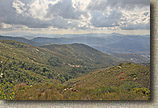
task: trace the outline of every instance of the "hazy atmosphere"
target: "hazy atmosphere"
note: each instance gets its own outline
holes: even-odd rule
[[[149,35],[150,31],[150,0],[0,0],[0,35],[23,35],[25,32],[25,35],[33,35],[42,34],[44,37],[44,34],[77,34],[98,33],[104,33],[108,34],[115,33],[128,34]]]

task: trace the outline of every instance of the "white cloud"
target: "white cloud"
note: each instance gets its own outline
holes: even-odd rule
[[[55,4],[49,4],[48,10],[47,17],[57,17],[59,16],[65,19],[72,19],[76,20],[80,19],[81,15],[84,15],[86,18],[87,14],[87,13],[81,10],[80,10],[78,6],[73,6],[72,0],[61,0]]]
[[[136,29],[134,30],[141,29],[150,29],[150,8],[150,4],[149,0],[92,0],[94,1],[89,3],[88,8],[90,10],[92,14],[92,18],[91,20],[92,24],[96,27],[102,27],[103,29],[106,27],[111,27],[108,29],[119,29],[117,28],[124,29]]]
[[[94,10],[106,10],[106,8],[110,7],[114,9],[120,9],[133,10],[135,8],[140,8],[138,9],[148,7],[150,6],[150,0],[92,0],[88,7],[89,9]]]
[[[23,12],[27,9],[25,9],[25,4],[19,0],[15,0],[12,4],[13,8],[15,8],[17,13],[20,14],[25,13]]]
[[[143,10],[138,12],[138,10],[137,12],[136,10],[131,12],[127,11],[122,11],[123,15],[123,16],[120,22],[119,22],[121,26],[121,29],[126,29],[130,30],[133,29],[131,30],[136,29],[141,29],[139,30],[144,29],[145,29],[149,30],[150,28],[150,15],[149,13],[151,12],[147,11],[143,11]]]
[[[9,29],[13,26],[12,25],[3,23],[0,23],[0,29]]]
[[[74,8],[78,8],[83,11],[84,11],[88,8],[87,7],[91,1],[92,0],[72,0],[72,5]]]
[[[35,0],[29,4],[29,8],[28,11],[29,15],[33,17],[33,18],[37,18],[41,20],[51,20],[51,18],[47,17],[46,16],[48,12],[49,5],[53,5],[57,4],[60,0]]]
[[[73,29],[74,30],[109,30],[116,30],[120,29],[125,30],[136,30],[140,29],[141,30],[145,30],[150,28],[150,5],[149,0],[0,0],[0,20],[1,24],[0,26],[4,28],[3,29],[11,27],[13,29],[19,29],[21,28],[22,30],[27,29],[31,30],[33,28],[41,30],[41,28],[46,28],[45,30],[49,29],[54,30],[63,30],[61,29],[69,30]]]

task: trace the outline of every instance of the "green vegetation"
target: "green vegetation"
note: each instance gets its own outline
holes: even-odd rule
[[[37,84],[30,86],[32,87],[26,86],[22,89],[18,86],[19,88],[16,95],[16,99],[25,100],[31,99],[32,100],[149,100],[150,98],[150,77],[149,66],[131,63],[125,63],[111,67],[98,71],[90,73],[84,76],[69,80],[62,84],[59,82],[57,80],[51,83],[43,84]]]
[[[42,46],[51,49],[49,48],[54,48],[57,50],[51,50],[51,51],[44,48],[30,46],[30,45],[14,41],[8,40],[2,40],[4,41],[0,41],[0,59],[2,63],[0,63],[1,68],[5,63],[4,73],[4,77],[8,80],[13,81],[13,79],[17,79],[22,81],[15,81],[18,82],[30,83],[37,82],[41,82],[46,80],[44,79],[54,79],[56,78],[61,79],[61,82],[66,81],[70,78],[76,77],[84,73],[88,73],[98,69],[100,68],[104,68],[118,63],[120,61],[108,55],[106,55],[96,50],[85,45],[76,44],[70,45],[69,44],[67,49],[67,45]]]
[[[11,83],[7,82],[3,81],[5,82],[1,82],[0,87],[0,99],[11,100],[13,100],[15,97],[15,92],[14,85]]]
[[[67,45],[69,44],[59,45],[55,44],[51,45],[41,46],[43,48],[49,49],[50,51],[55,52],[58,54],[55,58],[50,58],[53,59],[55,62],[55,64],[61,65],[61,61],[63,61],[72,67],[90,67],[99,68],[104,67],[104,68],[109,66],[114,65],[120,62],[120,60],[109,55],[103,53],[95,49],[83,44],[79,44],[75,43],[76,44]],[[58,58],[57,60],[57,57],[60,57],[60,59]]]
[[[74,79],[70,80],[65,84],[72,85],[70,84],[75,84],[81,87],[91,88],[103,86],[118,86],[116,87],[123,85],[121,84],[129,86],[137,87],[137,83],[141,85],[141,87],[144,87],[149,88],[150,86],[150,67],[145,65],[130,63],[122,63],[120,64],[115,66],[109,67],[105,69],[99,71],[93,72],[82,77],[81,77]]]
[[[13,100],[146,100],[150,99],[150,68],[148,64],[121,63],[120,64],[121,60],[105,54],[88,46],[82,44],[62,45],[50,45],[39,47],[34,47],[30,45],[14,41],[4,40],[0,42],[0,93],[0,99]]]

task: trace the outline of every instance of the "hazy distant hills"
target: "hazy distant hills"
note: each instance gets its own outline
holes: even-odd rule
[[[52,38],[42,37],[38,37],[31,40],[32,41],[33,41],[37,43],[40,43],[42,45],[55,44],[70,44],[74,42],[69,42],[71,41],[65,38]]]
[[[88,45],[92,47],[105,53],[107,53],[114,56],[119,58],[119,57],[125,60],[133,62],[149,62],[150,56],[150,37],[148,36],[130,36],[132,35],[127,36],[115,34],[112,34],[112,36],[99,37],[91,36],[91,38],[88,34],[88,36],[80,37],[64,38],[48,38],[42,37],[34,38],[32,41],[38,42],[44,44],[65,44],[80,43]]]
[[[66,38],[61,38],[63,37],[57,38],[53,38],[41,37],[37,37],[33,39],[29,40],[21,37],[14,37],[4,36],[0,36],[0,40],[13,40],[29,44],[35,46],[39,46],[53,44],[65,44],[80,43],[88,45],[99,50],[103,52],[112,53],[125,53],[144,54],[149,54],[150,52],[150,37],[148,36],[136,36],[126,35],[128,36],[120,35],[116,35],[112,34],[111,36],[98,37],[92,36],[81,36]]]
[[[130,36],[128,37],[120,37],[121,39],[114,43],[108,44],[107,46],[110,50],[110,48],[116,52],[120,51],[127,52],[135,53],[135,52],[139,54],[139,53],[144,52],[149,52],[150,50],[150,37],[146,37],[134,36]]]
[[[124,60],[130,61],[133,62],[149,62],[150,56],[150,36],[143,36],[129,35],[111,34],[112,35],[99,34],[102,36],[100,36],[96,34],[89,34],[84,36],[80,35],[77,35],[73,37],[72,36],[67,38],[59,37],[61,38],[55,38],[41,37],[37,37],[30,40],[20,37],[14,37],[4,36],[0,36],[0,40],[14,40],[25,43],[35,46],[40,46],[54,44],[60,44],[58,45],[64,44],[68,44],[79,43],[87,45],[105,53],[107,53],[116,57],[119,57]],[[134,55],[134,59],[133,57]],[[117,56],[116,55],[117,53]],[[125,55],[127,56],[124,56]]]
[[[35,46],[39,46],[40,44],[41,43],[37,43],[31,40],[26,39],[22,37],[18,37],[4,36],[0,36],[0,40],[15,40],[16,41],[25,43],[31,45]]]
[[[104,52],[113,53],[128,53],[145,54],[143,53],[149,54],[150,50],[150,37],[148,36],[113,36],[97,37],[93,37],[87,36],[89,37],[82,37],[64,38],[48,38],[40,37],[32,39],[32,41],[39,43],[46,45],[44,44],[65,44],[80,43],[85,44],[102,51]]]

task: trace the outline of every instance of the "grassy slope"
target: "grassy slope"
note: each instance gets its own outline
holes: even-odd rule
[[[101,100],[146,100],[150,98],[149,90],[150,82],[149,77],[150,79],[150,71],[149,66],[137,64],[129,63],[122,64],[120,70],[117,66],[109,67],[103,70],[93,72],[81,77],[76,78],[68,81],[63,84],[54,79],[62,79],[63,73],[71,74],[71,72],[81,72],[78,70],[71,71],[74,69],[82,69],[86,72],[87,67],[95,66],[96,65],[95,69],[106,66],[105,67],[109,66],[111,60],[114,63],[120,60],[115,61],[115,59],[108,55],[104,55],[104,54],[94,49],[87,46],[81,44],[63,45],[64,46],[56,45],[48,47],[45,47],[49,49],[34,47],[29,45],[18,42],[12,41],[0,41],[0,71],[5,75],[2,77],[9,81],[12,81],[16,83],[21,83],[15,85],[16,95],[15,99],[26,100],[26,99],[33,100],[41,99],[42,100],[88,100],[96,100],[94,99]],[[75,65],[79,65],[82,67],[72,67],[67,64]],[[95,62],[97,61],[101,62],[101,64]],[[26,85],[27,83],[33,85]],[[81,60],[83,62],[77,62]],[[77,91],[72,91],[72,89],[75,90]],[[108,59],[108,62],[105,61]],[[106,62],[105,64],[102,62]]]
[[[47,75],[42,75],[42,73],[44,68],[48,68],[49,72],[53,74],[54,74],[54,70],[52,69],[46,64],[47,58],[46,54],[50,54],[45,51],[46,50],[38,49],[37,47],[33,47],[29,45],[18,42],[12,41],[6,41],[2,40],[4,41],[0,41],[0,63],[1,74],[2,73],[4,74],[3,78],[7,79],[5,80],[13,81],[17,83],[23,82],[28,83],[46,81],[47,77],[44,77]],[[17,81],[14,80],[16,79]]]
[[[102,70],[91,73],[82,77],[81,77],[74,79],[70,80],[67,82],[65,83],[68,85],[73,85],[77,86],[81,88],[96,88],[102,86],[116,86],[118,87],[124,83],[129,81],[138,83],[142,87],[150,88],[150,67],[148,66],[138,64],[130,63],[125,63],[120,66],[121,68],[120,70],[119,65],[117,66],[110,67]],[[132,81],[135,79],[136,79],[136,81]]]
[[[115,66],[111,67],[98,71],[90,73],[88,75],[67,81],[65,84],[56,83],[46,84],[37,84],[30,87],[28,86],[17,86],[17,95],[16,99],[27,100],[79,100],[146,100],[150,99],[150,89],[149,91],[150,85],[150,71],[149,66],[130,63],[126,63],[121,65],[121,69],[118,69],[118,66]]]
[[[83,65],[80,63],[85,63],[85,65],[88,65],[96,67],[97,66],[102,67],[106,67],[116,64],[121,61],[117,58],[115,58],[109,55],[103,53],[95,49],[83,44],[79,44],[75,43],[76,44],[66,45],[68,44],[63,45],[59,45],[55,44],[51,45],[41,46],[42,48],[46,48],[50,50],[51,51],[56,52],[62,55],[63,56],[64,56],[64,59],[71,61],[72,64],[78,62],[79,65]],[[65,55],[66,55],[68,56],[65,57]]]
[[[63,82],[73,77],[78,77],[78,75],[90,72],[96,69],[105,67],[110,66],[118,62],[120,60],[115,59],[112,57],[108,55],[106,55],[92,48],[85,45],[76,44],[70,45],[62,45],[58,46],[58,45],[45,46],[42,48],[38,47],[34,47],[30,45],[10,40],[1,40],[0,43],[0,56],[1,62],[2,62],[0,67],[6,67],[5,70],[4,76],[6,76],[5,78],[11,77],[10,78],[9,80],[18,79],[21,77],[21,80],[17,82],[34,82],[36,80],[41,82],[42,79],[50,79],[55,78],[60,80]],[[47,48],[51,49],[55,48],[55,50],[49,50],[45,48]],[[29,80],[30,81],[25,81],[28,80],[28,77],[25,77],[26,75],[29,76]],[[7,60],[6,66],[2,66],[4,65]],[[37,79],[36,76],[40,76]],[[34,80],[31,81],[31,79],[36,79],[33,81]]]

